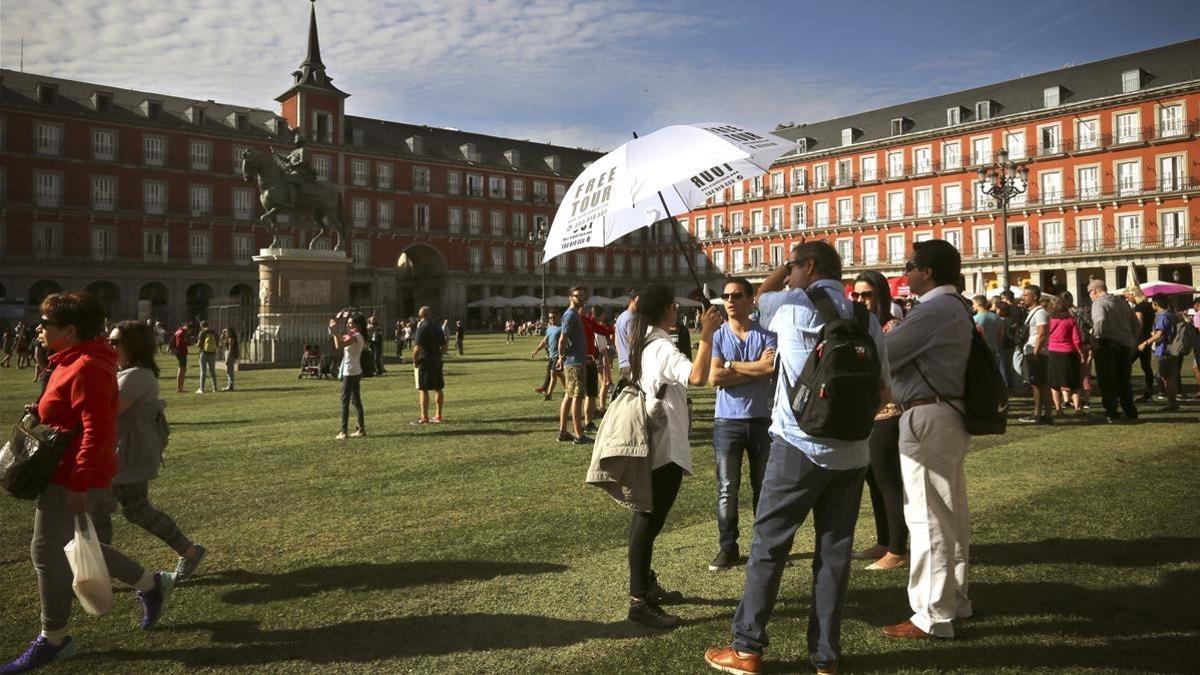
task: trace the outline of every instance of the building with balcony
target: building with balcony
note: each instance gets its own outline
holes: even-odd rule
[[[775,133],[795,142],[796,148],[779,159],[765,176],[743,182],[679,219],[692,236],[696,250],[720,272],[760,279],[785,258],[792,245],[813,237],[830,241],[842,255],[847,280],[869,268],[893,277],[901,274],[913,242],[931,238],[947,239],[963,252],[965,289],[974,293],[996,286],[1006,242],[997,205],[980,191],[977,169],[991,164],[1000,150],[1029,169],[1028,189],[1010,202],[1007,237],[1012,283],[1029,282],[1087,297],[1082,291],[1091,277],[1106,279],[1111,289],[1126,285],[1131,262],[1141,281],[1158,279],[1200,284],[1200,210],[1190,204],[1200,193],[1200,69],[1200,39],[821,122],[778,128]]]

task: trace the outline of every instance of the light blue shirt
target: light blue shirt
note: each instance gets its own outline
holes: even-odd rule
[[[740,385],[717,388],[714,414],[714,418],[737,419],[766,418],[771,415],[771,377],[761,377]],[[714,333],[711,352],[714,364],[719,365],[726,361],[756,362],[768,348],[774,349],[777,345],[776,335],[761,327],[758,322],[752,321],[744,340],[738,338],[729,323],[725,323]]]
[[[780,361],[780,376],[777,383],[770,433],[802,451],[817,466],[832,470],[845,470],[866,467],[869,461],[869,440],[853,441],[811,437],[798,427],[786,394],[786,383],[797,379],[817,341],[822,324],[816,310],[804,290],[790,289],[765,293],[757,299],[763,326],[775,333],[778,341],[777,356]],[[844,296],[844,288],[839,281],[821,279],[810,285],[809,290],[828,293],[839,314],[845,318],[853,317],[853,305]],[[877,346],[881,368],[881,379],[887,385],[890,369],[883,335],[877,318],[870,316],[870,334]]]
[[[618,316],[615,325],[615,343],[618,360],[618,364],[620,368],[629,368],[629,344],[634,314],[631,310],[627,309]]]
[[[561,327],[556,325],[551,325],[546,327],[545,331],[548,359],[555,360],[559,357],[558,350],[558,342],[561,331]]]

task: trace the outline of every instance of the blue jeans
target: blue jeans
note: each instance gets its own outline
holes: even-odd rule
[[[866,467],[846,470],[828,470],[815,465],[801,450],[776,437],[772,444],[754,528],[754,537],[747,568],[744,594],[733,619],[733,647],[739,651],[761,653],[769,642],[766,629],[778,595],[781,579],[797,530],[811,511],[814,518],[815,540],[812,568],[812,596],[807,635],[807,644],[812,662],[820,667],[840,658],[840,623],[849,579],[850,559]]]
[[[762,483],[770,451],[771,440],[768,431],[770,424],[770,418],[733,419],[729,418],[715,418],[713,430],[713,441],[716,471],[717,493],[717,518],[719,546],[721,550],[736,551],[739,532],[739,498],[743,453],[748,457],[753,509],[757,512]]]
[[[218,390],[216,370],[215,366],[216,360],[216,353],[210,353],[200,352],[200,390],[205,390],[205,382],[206,376],[211,378],[213,392]]]

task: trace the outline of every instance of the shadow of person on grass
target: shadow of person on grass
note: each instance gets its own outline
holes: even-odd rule
[[[522,614],[491,614],[470,613],[421,616],[408,616],[366,621],[347,621],[326,626],[291,629],[264,629],[257,620],[236,620],[189,624],[170,627],[172,631],[204,631],[210,633],[210,646],[187,649],[152,651],[118,650],[95,653],[96,659],[106,661],[143,661],[149,658],[175,661],[190,667],[230,667],[301,661],[314,664],[347,662],[362,663],[398,658],[511,649],[565,647],[596,639],[627,639],[648,635],[647,630],[625,621],[612,623],[564,619]]]
[[[1066,539],[1056,538],[1039,541],[975,544],[970,547],[971,566],[1061,563],[1109,566],[1155,566],[1170,563],[1200,561],[1200,538],[1178,537],[1156,537],[1136,540],[1104,539]]]
[[[429,560],[323,566],[315,566],[282,573],[253,572],[244,570],[223,570],[188,580],[188,586],[239,586],[222,594],[222,601],[232,604],[256,604],[296,599],[336,590],[366,592],[491,579],[504,576],[561,573],[568,569],[566,565],[538,562],[509,562],[474,560]]]

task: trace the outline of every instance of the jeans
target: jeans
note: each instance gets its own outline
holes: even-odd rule
[[[1138,413],[1134,400],[1131,377],[1132,365],[1134,358],[1132,347],[1108,338],[1099,338],[1094,357],[1098,382],[1106,415],[1114,418],[1118,413],[1118,402],[1127,419],[1137,419]]]
[[[683,469],[677,464],[669,463],[652,471],[651,475],[652,497],[652,510],[648,513],[634,511],[631,522],[628,547],[628,561],[630,574],[629,591],[632,597],[644,599],[649,595],[652,569],[653,543],[661,531],[678,493],[683,478]]]
[[[227,356],[225,360],[227,379],[227,389],[233,392],[235,384],[236,365],[237,361],[236,357],[229,357]]]
[[[200,391],[205,390],[205,385],[206,375],[211,378],[213,391],[218,390],[215,364],[216,362],[216,352],[212,353],[200,352]]]
[[[193,544],[182,532],[172,519],[152,505],[148,499],[148,482],[113,485],[113,493],[118,502],[127,521],[140,527],[164,542],[180,556],[184,556]],[[111,514],[103,511],[91,513],[99,541],[105,544],[111,544],[113,532]]]
[[[743,453],[748,458],[752,491],[752,507],[757,510],[764,475],[770,451],[771,440],[768,431],[770,424],[770,418],[733,419],[729,418],[715,418],[713,430],[713,443],[716,469],[718,542],[721,550],[736,551],[739,532],[739,498]]]
[[[1155,376],[1151,349],[1147,348],[1133,353],[1131,357],[1131,366],[1133,361],[1139,361],[1142,368],[1145,386],[1145,391],[1144,396],[1149,399],[1153,394],[1155,382]],[[1143,342],[1148,336],[1140,338]]]
[[[352,401],[357,414],[358,429],[365,429],[363,407],[361,397],[361,383],[362,375],[344,375],[342,381],[341,404],[341,431],[345,433],[348,429],[349,407]]]
[[[831,470],[818,467],[802,451],[779,438],[773,438],[754,528],[754,536],[747,568],[744,594],[733,619],[733,645],[738,651],[760,653],[769,643],[766,627],[772,613],[796,531],[811,511],[814,519],[815,541],[812,568],[812,597],[807,636],[810,657],[815,665],[826,665],[840,658],[840,624],[849,578],[850,558],[866,468]]]

